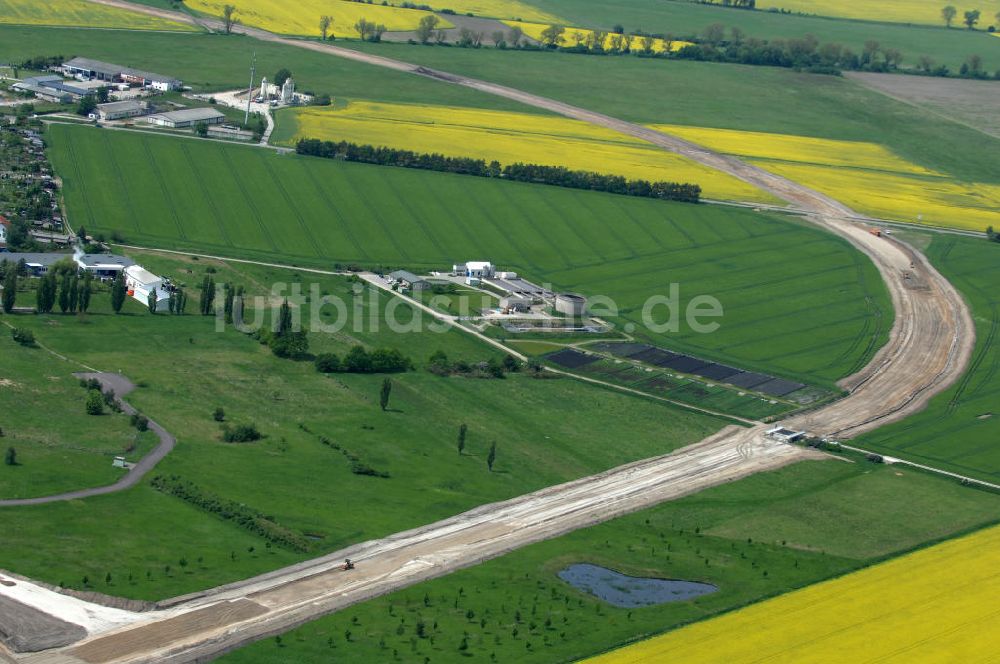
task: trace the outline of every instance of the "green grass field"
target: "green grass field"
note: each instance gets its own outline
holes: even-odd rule
[[[131,597],[162,598],[236,579],[367,539],[421,525],[478,506],[664,452],[697,440],[723,426],[723,421],[568,380],[537,380],[517,373],[503,380],[437,377],[424,369],[427,359],[436,349],[472,363],[491,357],[497,351],[461,332],[396,334],[381,318],[392,299],[355,301],[347,278],[295,275],[295,271],[136,255],[147,268],[183,284],[198,284],[210,266],[216,280],[245,285],[251,294],[268,293],[273,283],[317,283],[321,293],[343,297],[348,305],[342,330],[311,334],[311,352],[344,352],[354,343],[396,347],[413,359],[416,370],[394,375],[390,412],[379,410],[378,394],[383,375],[318,374],[311,363],[278,359],[256,341],[233,330],[217,332],[212,317],[153,315],[130,299],[122,316],[109,315],[108,294],[96,295],[91,313],[83,317],[55,315],[1,317],[33,330],[41,344],[101,370],[122,371],[140,386],[130,397],[131,403],[177,436],[178,445],[155,472],[179,475],[203,488],[266,513],[283,526],[318,537],[307,554],[288,551],[150,488],[147,481],[133,490],[92,500],[2,510],[5,525],[0,567],[80,588],[85,574],[96,588]],[[46,482],[65,462],[25,446],[19,468],[0,466],[0,482],[17,472],[18,483]],[[4,416],[5,442],[47,436],[63,444],[74,443],[71,414],[52,427]],[[211,413],[222,406],[230,423],[254,422],[266,438],[251,444],[225,444]],[[324,435],[374,468],[392,475],[387,479],[353,474],[344,456],[321,442]],[[34,363],[3,363],[2,377],[24,386],[33,385]],[[72,476],[85,485],[104,483],[111,459],[93,470],[84,466]],[[470,427],[465,455],[456,453],[456,433],[462,422]],[[499,445],[495,472],[487,470],[484,456],[492,440]],[[403,324],[413,312],[405,303],[394,315]],[[64,382],[73,366],[47,371]],[[30,395],[26,388],[13,394],[14,407]],[[299,309],[308,320],[312,306],[300,302]],[[379,328],[366,323],[355,328],[374,314]],[[110,588],[103,581],[109,571],[114,579]]]
[[[228,655],[222,661],[232,664],[261,664],[265,662],[404,661],[461,662],[471,659],[505,662],[568,662],[634,640],[870,564],[884,557],[995,520],[999,497],[918,473],[899,473],[890,468],[830,461],[801,463],[780,471],[762,474],[514,552],[504,557],[328,616],[275,639],[268,639]],[[598,564],[633,575],[704,581],[717,585],[721,590],[694,600],[632,610],[615,608],[569,586],[555,575],[566,566],[580,561]],[[424,622],[427,639],[415,636],[417,622]],[[459,650],[464,637],[468,648]]]
[[[0,326],[0,354],[4,358],[0,370],[0,409],[4,434],[0,441],[0,453],[12,446],[16,451],[19,464],[15,466],[0,466],[0,498],[23,498],[112,483],[123,475],[123,470],[112,467],[113,456],[122,455],[134,462],[157,443],[152,433],[140,433],[130,426],[127,416],[106,411],[103,416],[90,416],[85,413],[86,392],[70,373],[84,369],[56,358],[42,349],[25,347],[13,342],[8,327]]]
[[[559,288],[615,298],[621,322],[641,323],[643,305],[652,294],[668,294],[669,283],[679,283],[681,308],[701,293],[716,296],[725,308],[719,331],[698,335],[682,321],[678,333],[654,334],[662,344],[751,367],[828,383],[859,368],[885,338],[890,304],[872,265],[845,242],[805,224],[754,212],[714,206],[694,206],[550,187],[283,155],[257,148],[58,125],[49,130],[52,164],[62,174],[71,222],[92,232],[120,231],[128,242],[167,248],[185,248],[214,254],[331,267],[337,262],[440,270],[459,260],[483,257]],[[666,308],[655,309],[654,322],[665,322]]]
[[[866,40],[877,40],[883,47],[899,49],[904,55],[903,66],[916,66],[920,55],[926,55],[956,71],[970,54],[977,53],[983,57],[985,66],[991,71],[1000,65],[1000,44],[994,42],[986,31],[948,30],[943,26],[894,24],[727,8],[717,4],[704,4],[679,0],[608,0],[601,2],[580,2],[576,0],[535,0],[534,5],[563,17],[572,25],[601,27],[609,31],[617,23],[629,30],[641,29],[653,33],[671,34],[676,37],[697,36],[709,25],[719,22],[728,27],[737,26],[748,36],[760,39],[790,39],[813,35],[822,42],[837,42],[860,54]]]
[[[1000,481],[1000,416],[996,405],[1000,384],[997,372],[1000,367],[1000,350],[996,332],[1000,324],[1000,298],[997,294],[1000,272],[998,268],[998,245],[982,240],[936,235],[927,250],[927,254],[934,264],[963,294],[971,306],[976,327],[977,345],[968,371],[957,384],[933,400],[925,411],[896,424],[882,428],[859,439],[858,444],[938,467],[996,482]]]

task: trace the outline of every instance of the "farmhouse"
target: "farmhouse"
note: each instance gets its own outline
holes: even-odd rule
[[[147,106],[144,102],[137,100],[128,100],[98,104],[95,112],[90,115],[91,118],[98,119],[102,121],[106,121],[117,120],[141,116],[147,114]]]
[[[4,216],[0,215],[0,252],[6,252],[7,248],[7,243],[8,233],[10,226],[10,222]]]
[[[199,123],[214,124],[221,124],[225,119],[225,115],[212,108],[193,108],[154,114],[147,116],[146,121],[153,125],[171,128],[184,128],[191,127]]]
[[[169,299],[169,292],[164,287],[164,282],[162,278],[149,272],[139,265],[130,265],[124,269],[126,287],[128,295],[132,297],[144,305],[148,306],[150,294],[155,292],[156,302],[155,311],[167,310]]]
[[[179,89],[183,85],[180,80],[173,77],[126,67],[88,58],[76,57],[64,63],[61,68],[67,75],[83,79],[107,81],[109,83],[125,82],[164,91]]]
[[[428,288],[432,285],[425,279],[405,270],[399,270],[391,273],[387,276],[399,283],[405,288],[409,288],[413,290],[423,290]]]

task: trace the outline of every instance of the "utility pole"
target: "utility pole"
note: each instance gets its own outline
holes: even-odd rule
[[[248,97],[244,126],[248,125],[249,119],[250,109],[253,92],[253,83],[255,75],[256,57],[255,51],[253,52],[250,73],[250,81],[248,89]]]

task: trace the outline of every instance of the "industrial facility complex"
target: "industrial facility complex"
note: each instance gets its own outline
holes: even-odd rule
[[[136,85],[162,91],[179,90],[182,85],[182,81],[171,76],[154,73],[83,57],[75,57],[62,64],[61,70],[68,76],[82,80],[95,80],[110,84],[124,83],[130,85]]]

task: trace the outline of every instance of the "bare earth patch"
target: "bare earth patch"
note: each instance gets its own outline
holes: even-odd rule
[[[895,99],[921,107],[959,122],[1000,139],[1000,82],[996,81],[913,76],[855,72],[844,74],[849,78]]]

